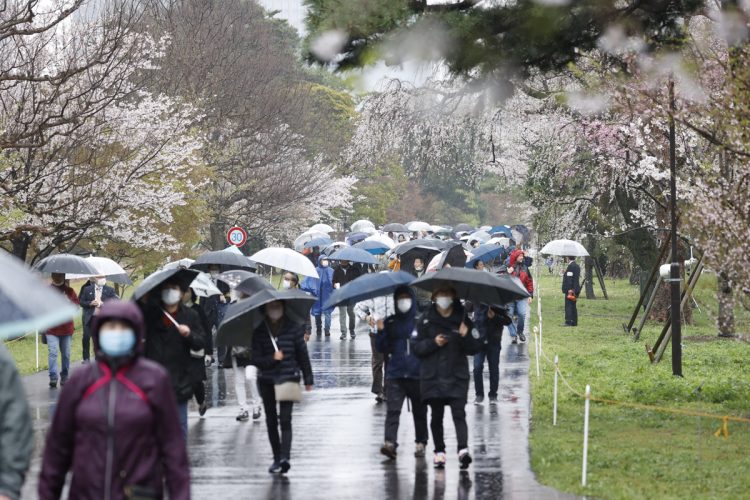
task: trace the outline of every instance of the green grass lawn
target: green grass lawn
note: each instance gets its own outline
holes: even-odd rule
[[[532,428],[531,437],[532,467],[541,483],[568,492],[602,498],[750,498],[750,423],[729,423],[729,439],[714,437],[721,421],[591,402],[588,487],[581,487],[582,434],[584,402],[561,384],[558,406],[558,426],[552,427],[553,367],[542,358],[542,375],[537,379],[535,371],[534,346],[530,343],[532,391]],[[644,344],[652,345],[662,329],[660,324],[648,323],[637,343],[623,331],[622,323],[627,322],[638,298],[638,287],[629,285],[625,280],[606,280],[610,301],[579,299],[579,328],[563,328],[564,316],[559,277],[543,276],[541,280],[545,353],[550,359],[559,354],[561,370],[575,390],[583,393],[586,384],[591,384],[593,397],[699,411],[721,415],[750,416],[750,373],[746,368],[750,350],[747,340],[750,329],[750,315],[744,310],[737,309],[737,331],[744,339],[717,339],[714,318],[716,314],[715,280],[712,274],[704,274],[695,294],[703,312],[694,311],[695,324],[683,327],[683,378],[672,377],[669,346],[661,363],[652,366],[646,354]],[[532,324],[537,325],[535,301],[532,308]]]

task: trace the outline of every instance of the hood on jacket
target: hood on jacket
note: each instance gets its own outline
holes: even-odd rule
[[[143,341],[145,337],[145,328],[143,316],[140,309],[134,302],[130,301],[111,300],[104,303],[99,310],[98,314],[93,318],[91,335],[93,340],[95,352],[98,358],[103,355],[99,349],[99,331],[101,326],[105,321],[114,319],[121,320],[131,325],[136,335],[136,339],[135,356],[143,355]]]
[[[330,268],[330,261],[328,256],[324,254],[321,254],[318,258],[317,263],[318,267],[322,267],[322,260],[329,260],[329,264],[328,268]]]
[[[519,254],[524,255],[526,254],[521,249],[517,248],[511,252],[510,257],[510,266],[514,268],[517,264],[517,258]]]
[[[402,285],[397,288],[394,292],[393,297],[393,303],[395,310],[395,314],[398,316],[408,316],[413,318],[416,314],[417,302],[417,298],[416,293],[411,287],[406,285]],[[412,305],[410,310],[406,313],[401,313],[397,306],[397,296],[405,292],[408,293],[412,300]]]

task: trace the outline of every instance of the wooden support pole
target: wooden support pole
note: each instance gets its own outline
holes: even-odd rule
[[[606,289],[605,283],[603,278],[603,274],[600,267],[597,259],[592,257],[595,272],[597,273],[598,280],[605,299],[608,300],[608,295]]]
[[[641,307],[647,294],[648,288],[658,275],[659,268],[666,255],[670,242],[668,238],[663,243],[658,257],[652,269],[646,286],[643,293],[639,295],[639,300],[627,325],[623,324],[623,327],[626,333],[630,332],[638,316]]]

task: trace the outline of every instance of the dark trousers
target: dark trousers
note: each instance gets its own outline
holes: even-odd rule
[[[577,326],[578,317],[577,312],[577,305],[576,301],[568,300],[566,297],[565,302],[565,324],[573,326]]]
[[[266,417],[266,422],[269,440],[275,461],[290,459],[290,455],[292,440],[292,416],[293,402],[283,401],[278,403],[279,410],[277,413],[277,404],[275,397],[274,384],[266,382],[258,381],[258,387],[262,399]],[[281,436],[279,436],[279,425],[281,428]]]
[[[415,442],[426,444],[428,439],[427,422],[427,409],[425,404],[421,402],[420,383],[418,379],[412,379],[402,378],[400,379],[387,379],[387,413],[385,425],[385,440],[397,444],[397,438],[400,416],[402,409],[404,400],[408,398],[411,404],[411,410],[413,417],[415,429]]]
[[[384,377],[384,356],[382,353],[378,352],[375,346],[375,336],[370,333],[370,340],[372,355],[371,360],[373,381],[371,388],[371,392],[377,395],[385,393],[385,388],[383,383]]]
[[[82,348],[82,356],[84,361],[90,359],[91,326],[93,319],[91,319],[87,322],[84,321],[83,325]]]
[[[202,405],[205,400],[206,392],[205,388],[204,381],[200,380],[202,381],[197,381],[193,383],[193,391],[195,398],[198,405]]]
[[[499,382],[499,367],[501,347],[501,343],[500,339],[493,339],[483,346],[482,350],[474,355],[474,365],[473,372],[476,397],[484,397],[483,373],[484,363],[486,358],[488,365],[490,382],[489,397],[497,397]]]
[[[450,406],[458,443],[457,450],[459,451],[468,447],[468,432],[465,409],[466,399],[451,399],[449,400],[431,400],[429,404],[431,411],[431,421],[430,425],[435,446],[435,452],[445,452],[443,421],[445,406]]]

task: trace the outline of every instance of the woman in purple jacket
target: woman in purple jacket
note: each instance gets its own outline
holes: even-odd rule
[[[189,471],[185,444],[180,428],[175,397],[168,374],[163,367],[141,356],[145,329],[140,309],[132,302],[111,301],[104,304],[93,321],[92,336],[97,361],[75,371],[60,394],[51,427],[48,431],[38,489],[39,497],[43,500],[60,498],[68,471],[72,471],[69,498],[116,500],[130,498],[163,498],[163,483],[171,500],[181,500],[190,498]]]

